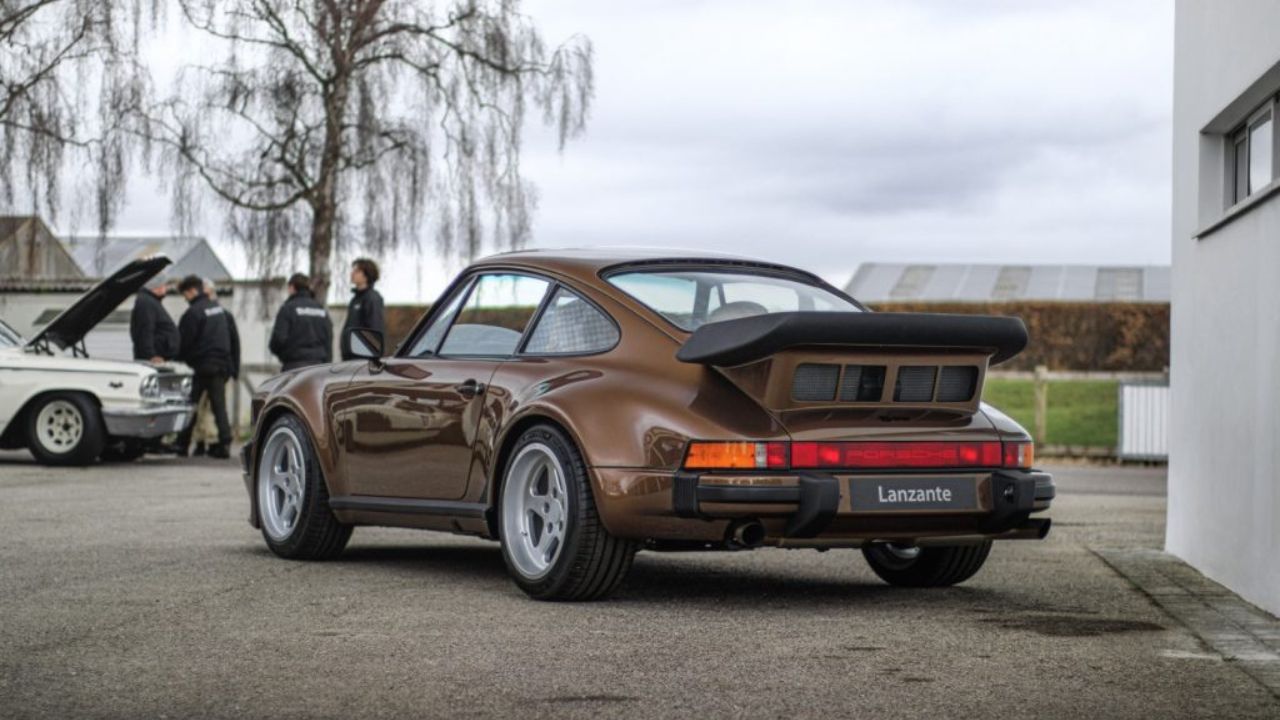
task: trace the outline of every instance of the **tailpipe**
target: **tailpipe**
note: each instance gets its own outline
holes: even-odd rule
[[[1021,538],[1042,540],[1048,535],[1052,521],[1050,518],[1029,518],[1015,530],[1017,537]]]
[[[755,519],[735,521],[728,527],[726,543],[731,547],[743,549],[753,549],[761,546],[765,540],[766,532],[762,523]]]

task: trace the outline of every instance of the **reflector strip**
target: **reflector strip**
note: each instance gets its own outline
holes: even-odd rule
[[[799,469],[838,468],[859,469],[937,468],[1001,467],[1003,445],[999,442],[939,442],[794,442],[791,449],[791,467]]]

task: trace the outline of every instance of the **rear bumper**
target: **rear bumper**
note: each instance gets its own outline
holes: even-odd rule
[[[148,439],[183,431],[192,419],[194,407],[189,404],[167,404],[154,407],[103,409],[102,415],[108,434],[117,437],[144,438]]]
[[[973,538],[1041,538],[1048,530],[1048,520],[1031,519],[1031,514],[1048,509],[1056,493],[1051,476],[1039,471],[1000,470],[965,473],[859,474],[811,472],[772,474],[760,473],[707,473],[679,472],[663,476],[598,469],[602,515],[611,532],[633,539],[719,541],[733,521],[758,518],[766,527],[770,542],[781,545],[857,545],[870,540],[913,540]],[[890,487],[907,479],[920,482],[957,483],[971,487],[972,503],[962,507],[869,507],[854,501],[856,487],[865,498],[868,483]]]

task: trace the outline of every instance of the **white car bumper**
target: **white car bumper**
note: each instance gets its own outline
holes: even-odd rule
[[[109,435],[119,437],[154,438],[184,430],[191,421],[194,414],[194,406],[187,404],[170,404],[161,406],[138,408],[118,408],[104,409],[102,415]]]

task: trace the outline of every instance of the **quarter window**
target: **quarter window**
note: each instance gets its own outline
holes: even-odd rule
[[[559,288],[555,293],[534,328],[525,349],[526,354],[542,354],[593,353],[607,350],[617,343],[619,336],[617,328],[609,318],[585,300],[564,288]]]
[[[439,352],[443,355],[492,356],[506,356],[514,353],[529,322],[549,288],[549,281],[523,275],[509,274],[490,274],[479,277],[448,331]]]

